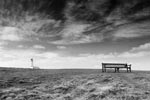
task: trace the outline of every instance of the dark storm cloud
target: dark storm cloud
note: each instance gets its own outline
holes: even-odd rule
[[[128,11],[128,14],[131,14],[136,13],[146,8],[150,7],[150,1],[148,0],[142,0],[138,2],[137,3],[137,4],[129,9],[131,9],[132,10]]]
[[[43,6],[39,9],[42,11],[46,11],[48,14],[52,14],[53,18],[57,20],[62,19],[64,19],[64,13],[63,12],[66,5],[66,1],[68,0],[46,0],[48,1],[43,4]]]
[[[129,16],[144,10],[145,8],[149,8],[150,6],[150,1],[148,0],[107,0],[20,0],[16,2],[15,0],[1,0],[1,10],[4,9],[8,11],[8,13],[0,13],[3,15],[12,15],[23,16],[21,15],[25,12],[30,12],[30,14],[39,13],[45,13],[50,16],[51,16],[55,19],[60,20],[67,17],[66,15],[65,17],[65,10],[67,9],[70,16],[71,16],[77,19],[77,20],[96,21],[102,20],[105,21],[104,19],[111,14],[117,11],[118,11],[117,15],[118,15],[121,17],[126,17],[128,18]],[[73,5],[68,5],[68,4],[72,4]]]
[[[14,0],[1,0],[0,2],[0,6],[1,10],[5,10],[9,13],[3,12],[1,12],[1,15],[4,16],[10,17],[17,16],[17,18],[22,17],[23,17],[24,13],[27,12],[31,14],[32,15],[36,14],[34,13],[39,13],[43,14],[44,13],[48,15],[48,16],[52,16],[53,18],[59,20],[57,19],[62,19],[64,18],[63,11],[66,5],[66,0],[16,0],[18,1]]]
[[[116,40],[113,37],[122,38],[126,38],[144,36],[140,34],[143,33],[148,35],[149,27],[148,22],[144,24],[144,21],[150,20],[150,9],[149,0],[92,0],[20,0],[17,2],[14,0],[1,0],[0,7],[1,12],[0,13],[2,17],[1,24],[3,26],[10,26],[22,28],[27,31],[28,34],[34,33],[36,38],[37,37],[42,41],[48,40],[53,43],[58,44],[78,44],[83,43],[100,42],[106,39]],[[145,25],[146,29],[142,27],[138,28],[137,22],[140,26]],[[131,28],[129,27],[135,25]]]

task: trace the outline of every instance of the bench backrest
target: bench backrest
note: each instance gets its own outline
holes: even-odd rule
[[[127,67],[127,64],[121,63],[102,63],[102,67],[109,68],[115,68],[113,67],[117,68],[116,67],[120,68],[124,68]]]

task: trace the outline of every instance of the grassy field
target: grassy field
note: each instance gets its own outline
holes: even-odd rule
[[[46,69],[38,69],[40,70],[26,69],[0,68],[0,100],[150,100],[150,72],[135,71],[131,73],[127,73],[124,71],[119,73],[115,73],[112,71],[110,71],[106,73],[101,73],[101,69]]]

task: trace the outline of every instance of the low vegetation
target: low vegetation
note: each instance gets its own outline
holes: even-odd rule
[[[9,69],[1,68],[0,71],[0,100],[150,100],[150,73],[148,72],[140,72],[124,73],[126,72],[118,73],[109,72],[107,73],[101,73],[101,70],[48,70],[44,70],[40,69],[36,70],[28,69]]]

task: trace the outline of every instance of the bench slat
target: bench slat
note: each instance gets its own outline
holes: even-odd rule
[[[104,65],[126,65],[128,64],[122,63],[101,63]]]
[[[113,64],[115,65],[106,65],[103,67],[111,67],[109,68],[114,67],[112,68],[117,67],[128,67],[125,65],[117,65]]]

